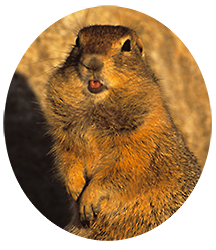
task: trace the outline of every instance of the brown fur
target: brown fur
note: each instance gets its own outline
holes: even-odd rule
[[[140,37],[131,29],[121,26],[106,26],[96,25],[84,28],[79,33],[79,39],[65,62],[53,75],[47,85],[47,93],[45,115],[50,126],[49,133],[53,136],[54,144],[53,151],[56,158],[56,166],[59,175],[64,182],[68,192],[76,202],[72,208],[73,212],[72,219],[66,229],[71,232],[84,237],[103,240],[114,240],[132,237],[148,231],[159,225],[167,219],[182,205],[193,189],[200,175],[201,171],[196,159],[188,149],[182,137],[173,123],[162,97],[162,93],[157,79],[149,66]],[[89,80],[97,80],[103,83],[103,90],[93,94],[89,89]],[[131,46],[123,49],[124,44],[129,38]]]

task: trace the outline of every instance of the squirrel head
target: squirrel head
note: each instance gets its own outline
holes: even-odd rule
[[[157,106],[160,95],[157,80],[147,62],[144,53],[144,48],[140,38],[135,31],[123,26],[98,25],[85,27],[79,31],[74,47],[63,65],[59,67],[51,78],[47,87],[47,100],[49,104],[47,110],[51,107],[53,115],[56,117],[55,124],[58,119],[62,127],[73,127],[77,124],[82,127],[94,126],[103,128],[108,128],[117,131],[128,130],[133,129],[143,122],[144,116],[149,113],[149,109]]]
[[[96,94],[105,94],[109,89],[121,87],[124,83],[128,82],[137,75],[138,71],[143,71],[144,57],[144,47],[140,37],[131,29],[123,26],[101,25],[94,25],[92,26],[85,27],[79,31],[75,44],[63,67],[64,70],[68,69],[76,73],[78,80],[83,86],[83,90],[86,95],[93,95],[96,100]]]

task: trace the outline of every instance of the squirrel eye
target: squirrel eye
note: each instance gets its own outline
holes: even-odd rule
[[[79,35],[76,39],[75,44],[76,47],[79,47],[80,46],[80,42]]]
[[[131,43],[130,39],[127,39],[123,45],[121,49],[121,51],[126,51],[127,52],[131,51]]]

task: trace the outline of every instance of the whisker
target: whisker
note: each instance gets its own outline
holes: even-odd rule
[[[60,67],[59,66],[55,66],[53,67],[48,70],[42,72],[42,73],[29,76],[29,79],[35,78],[39,78],[43,76],[51,77],[51,76],[55,70],[56,70]]]

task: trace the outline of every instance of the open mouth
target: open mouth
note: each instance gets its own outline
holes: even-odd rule
[[[104,89],[105,87],[104,86],[100,81],[96,80],[89,80],[88,89],[91,93],[96,93],[94,94],[101,93]]]

